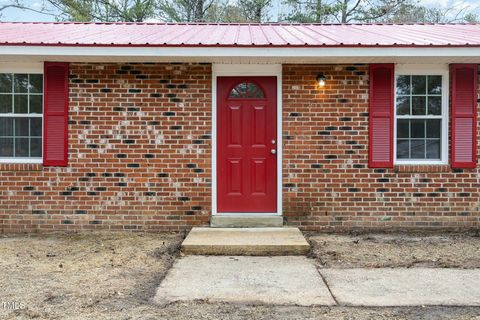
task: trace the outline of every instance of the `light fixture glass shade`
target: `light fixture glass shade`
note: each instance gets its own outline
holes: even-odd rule
[[[322,74],[321,74],[317,76],[317,80],[318,84],[320,87],[324,87],[326,84],[326,77]]]

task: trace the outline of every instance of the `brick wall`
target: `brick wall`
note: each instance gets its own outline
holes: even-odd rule
[[[283,69],[283,104],[284,158],[283,169],[284,211],[289,223],[310,230],[342,230],[356,228],[382,229],[397,228],[459,228],[480,227],[480,170],[453,170],[448,166],[398,166],[393,169],[368,169],[368,65],[285,65]],[[315,85],[315,77],[322,72],[328,76],[327,84],[323,89]]]
[[[211,210],[211,65],[191,64],[72,64],[70,84],[69,167],[62,168],[33,165],[0,164],[0,232],[45,231],[82,229],[177,230],[208,223]],[[480,170],[453,170],[448,166],[398,166],[393,169],[368,169],[368,67],[364,65],[285,65],[283,69],[284,211],[288,224],[301,226],[305,230],[326,230],[410,228],[470,228],[480,226],[479,200]],[[318,88],[314,79],[321,72],[328,76],[326,88]]]
[[[193,225],[205,224],[209,218],[211,203],[210,187],[211,171],[211,66],[195,64],[72,64],[70,69],[69,166],[65,168],[36,165],[0,165],[0,210],[1,215],[0,232],[42,231],[55,230],[88,229],[178,230]]]

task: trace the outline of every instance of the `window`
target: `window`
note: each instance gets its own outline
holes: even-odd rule
[[[261,99],[265,97],[263,92],[262,89],[255,84],[251,82],[242,82],[238,84],[231,90],[229,97],[230,98],[242,98]]]
[[[43,74],[5,73],[0,73],[0,159],[6,160],[10,159],[31,160],[37,160],[42,158],[42,138],[43,106]]]
[[[396,78],[396,109],[395,113],[396,117],[396,163],[442,163],[446,160],[447,142],[447,98],[445,90],[448,90],[447,82],[447,75],[443,72],[427,72],[423,74],[407,73],[397,73]]]

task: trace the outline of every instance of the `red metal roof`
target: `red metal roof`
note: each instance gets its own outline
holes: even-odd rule
[[[106,46],[192,46],[249,47],[253,46],[264,47],[302,47],[343,46],[347,47],[368,46],[396,47],[403,46],[413,47],[418,46],[480,46],[480,24],[357,24],[353,25],[317,24],[181,24],[159,23],[7,23],[0,23],[0,45]]]

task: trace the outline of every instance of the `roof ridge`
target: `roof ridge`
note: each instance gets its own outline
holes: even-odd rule
[[[400,26],[405,25],[423,25],[427,26],[444,25],[480,25],[480,22],[462,23],[388,23],[296,23],[274,22],[258,23],[248,22],[244,23],[240,22],[236,23],[214,22],[87,22],[65,21],[54,21],[50,22],[38,21],[40,22],[32,21],[0,21],[0,24],[23,24],[56,25],[70,25],[68,24],[77,25],[224,25],[229,26],[242,25],[281,26],[287,26],[291,25],[296,26],[307,26],[311,25],[316,26],[342,26],[340,25],[349,26],[349,25],[356,26],[380,26],[385,25],[392,26],[396,25]]]

